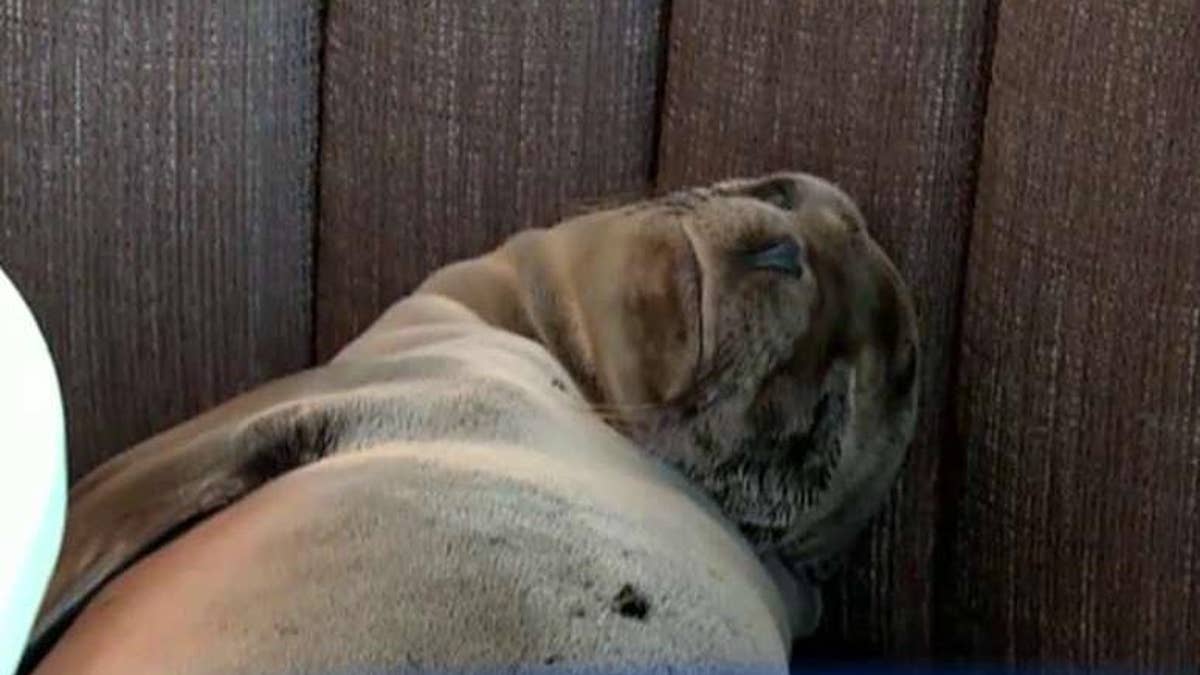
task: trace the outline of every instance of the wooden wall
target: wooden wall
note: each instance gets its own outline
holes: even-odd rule
[[[440,1],[393,6],[369,0],[141,3],[0,0],[0,263],[28,295],[51,340],[67,399],[74,476],[124,446],[252,384],[329,356],[437,265],[486,249],[517,228],[550,224],[579,202],[788,167],[830,176],[859,199],[877,237],[916,288],[925,340],[924,403],[917,441],[895,497],[827,595],[829,613],[820,634],[799,647],[814,656],[1156,666],[1200,665],[1200,8],[1189,0],[1085,0],[1047,4],[1020,0],[742,0]]]
[[[48,337],[65,397],[72,478],[78,477],[109,455],[263,380],[305,366],[311,358],[311,260],[319,18],[314,5],[283,0],[167,0],[139,3],[67,0],[0,0],[0,264],[27,298]]]
[[[387,306],[416,286],[430,270],[448,261],[484,252],[516,229],[553,224],[569,204],[639,189],[650,181],[655,142],[661,10],[658,1],[634,0],[483,2],[437,0],[394,12],[387,3],[360,0],[332,2],[328,16],[321,177],[322,216],[319,231],[316,340],[323,359],[362,330]]]
[[[957,384],[961,457],[956,487],[943,504],[954,516],[942,533],[947,549],[941,638],[952,652],[1079,663],[1122,662],[1167,668],[1200,667],[1200,3],[1113,0],[1063,3],[1000,3],[979,189],[970,246]]]

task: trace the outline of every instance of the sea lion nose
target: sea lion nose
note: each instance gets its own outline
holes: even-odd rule
[[[824,179],[806,174],[800,174],[798,180],[799,186],[797,191],[805,196],[804,205],[815,210],[823,210],[840,220],[851,234],[866,230],[865,220],[853,199],[838,186]]]
[[[788,175],[796,184],[796,193],[800,201],[810,201],[814,200],[825,201],[837,200],[841,191],[834,184],[827,180],[811,174],[799,172]]]

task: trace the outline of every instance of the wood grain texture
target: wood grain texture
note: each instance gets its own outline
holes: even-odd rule
[[[943,452],[950,362],[955,336],[965,237],[969,224],[981,122],[982,78],[989,28],[986,2],[761,1],[730,3],[681,0],[673,4],[659,183],[669,187],[777,169],[802,169],[831,178],[859,200],[873,232],[914,287],[922,317],[924,356],[921,426],[895,500],[854,555],[838,586],[825,593],[829,611],[820,635],[799,647],[802,654],[869,656],[922,656],[929,652],[939,454]]]
[[[1200,159],[1200,7],[1196,3],[1111,0],[1067,3],[1003,2],[999,20],[977,218],[972,235],[958,394],[966,453],[965,491],[953,541],[944,636],[953,652],[1008,661],[1081,664],[1122,663],[1165,672],[1200,666]]]
[[[369,0],[339,0],[329,5],[324,98],[318,274],[318,356],[328,357],[438,266],[491,249],[515,229],[552,224],[569,204],[614,193],[639,192],[647,185],[652,165],[659,58],[659,1],[644,0],[514,2],[462,0],[403,3],[403,10]]]
[[[0,262],[28,299],[51,343],[65,398],[73,478],[122,448],[264,379],[306,365],[311,347],[310,279],[318,31],[316,3],[275,0],[230,0],[134,2],[43,0],[0,0]]]

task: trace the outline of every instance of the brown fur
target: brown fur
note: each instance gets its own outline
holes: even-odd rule
[[[456,440],[542,448],[541,420],[553,410],[569,409],[604,420],[644,453],[666,461],[690,480],[659,477],[703,504],[710,497],[771,566],[781,564],[801,578],[844,548],[886,496],[912,435],[916,402],[917,337],[910,292],[871,237],[850,198],[824,181],[802,174],[782,174],[718,184],[569,220],[551,229],[519,233],[489,255],[445,267],[328,365],[259,388],[111,460],[73,488],[65,545],[36,628],[34,657],[95,591],[164,540],[282,474],[348,450],[367,450],[393,443]],[[747,255],[782,239],[799,243],[796,274],[753,268]],[[521,336],[537,344],[511,343],[489,356],[494,333]],[[605,445],[578,421],[581,436],[572,443]],[[416,385],[432,377],[443,383],[432,389]],[[455,372],[475,384],[454,386]]]
[[[798,564],[815,564],[842,549],[882,500],[903,459],[915,418],[918,339],[911,295],[892,264],[869,235],[860,211],[844,193],[825,181],[803,174],[778,174],[679,192],[623,209],[590,214],[547,231],[521,234],[490,255],[434,274],[421,289],[461,299],[502,326],[545,343],[585,387],[595,405],[646,450],[663,456],[709,490],[758,545],[781,550]],[[802,243],[807,274],[799,279],[744,268],[739,253],[779,237],[794,237]],[[830,465],[842,455],[836,445],[852,434],[860,447],[859,473]],[[813,414],[825,400],[824,411],[846,417],[822,428]],[[473,286],[489,275],[515,282],[490,286],[485,298]],[[687,335],[673,335],[674,349],[662,338],[681,326]],[[803,458],[783,447],[790,439]],[[702,294],[697,308],[690,303],[696,291]],[[647,324],[660,332],[647,337]],[[653,258],[671,262],[656,267]]]

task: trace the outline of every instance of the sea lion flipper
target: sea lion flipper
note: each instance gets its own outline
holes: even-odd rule
[[[188,423],[134,447],[108,461],[72,487],[63,544],[29,641],[21,672],[32,666],[53,644],[91,597],[113,577],[196,523],[285,472],[325,456],[336,447],[343,406],[337,391],[311,396],[321,388],[321,374],[310,371],[231,401]]]

